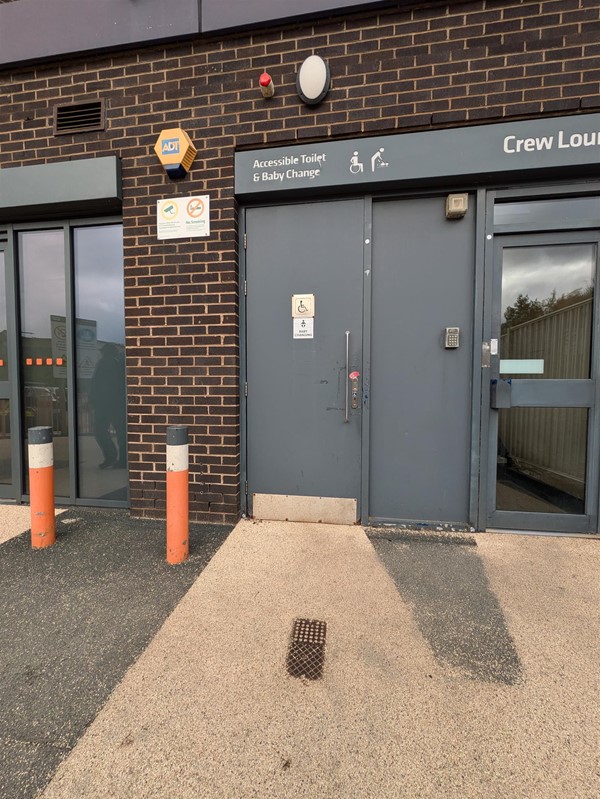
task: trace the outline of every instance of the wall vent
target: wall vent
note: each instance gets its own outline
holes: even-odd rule
[[[105,104],[103,100],[99,100],[91,102],[67,105],[55,106],[54,111],[54,135],[60,135],[79,132],[104,130],[105,126]]]
[[[7,229],[0,226],[0,243],[4,243],[8,242],[8,231]]]

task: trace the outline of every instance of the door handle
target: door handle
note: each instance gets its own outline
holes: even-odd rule
[[[344,377],[345,387],[345,416],[344,423],[349,423],[349,383],[348,379],[349,369],[350,331],[345,331],[345,348],[346,360]]]

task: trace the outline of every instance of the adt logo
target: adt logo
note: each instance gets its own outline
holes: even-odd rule
[[[180,144],[179,139],[165,139],[162,143],[162,147],[161,154],[166,155],[179,154],[180,150]]]

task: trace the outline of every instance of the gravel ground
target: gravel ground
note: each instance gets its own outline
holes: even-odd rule
[[[596,799],[600,792],[599,770],[599,549],[597,541],[476,534],[473,546],[397,537],[380,557],[361,528],[243,521],[238,525],[128,673],[43,793],[43,799],[205,797],[392,799],[466,798]],[[292,625],[296,617],[327,621],[324,678],[314,682],[288,676],[285,666]]]
[[[78,509],[63,512],[57,521],[57,541],[50,549],[32,550],[28,532],[4,542],[0,547],[0,767],[0,799],[29,799],[41,790],[102,707],[131,664],[140,655],[231,529],[207,525],[193,527],[190,536],[191,559],[176,568],[166,564],[164,522],[132,520],[125,511]],[[23,522],[19,508],[12,507],[5,511],[4,518],[12,516],[12,532]]]
[[[31,529],[31,513],[29,505],[4,505],[0,504],[0,544],[20,535]],[[57,508],[55,512],[57,516],[66,511],[65,509],[58,509]]]

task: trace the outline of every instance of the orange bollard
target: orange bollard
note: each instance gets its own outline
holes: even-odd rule
[[[176,564],[185,561],[189,555],[189,471],[188,428],[184,426],[168,426],[167,431],[167,474],[166,479],[167,503],[167,563]]]
[[[52,427],[33,427],[28,430],[28,445],[29,467],[31,522],[31,544],[33,548],[44,548],[52,546],[55,542],[55,513],[54,490],[53,445]]]

